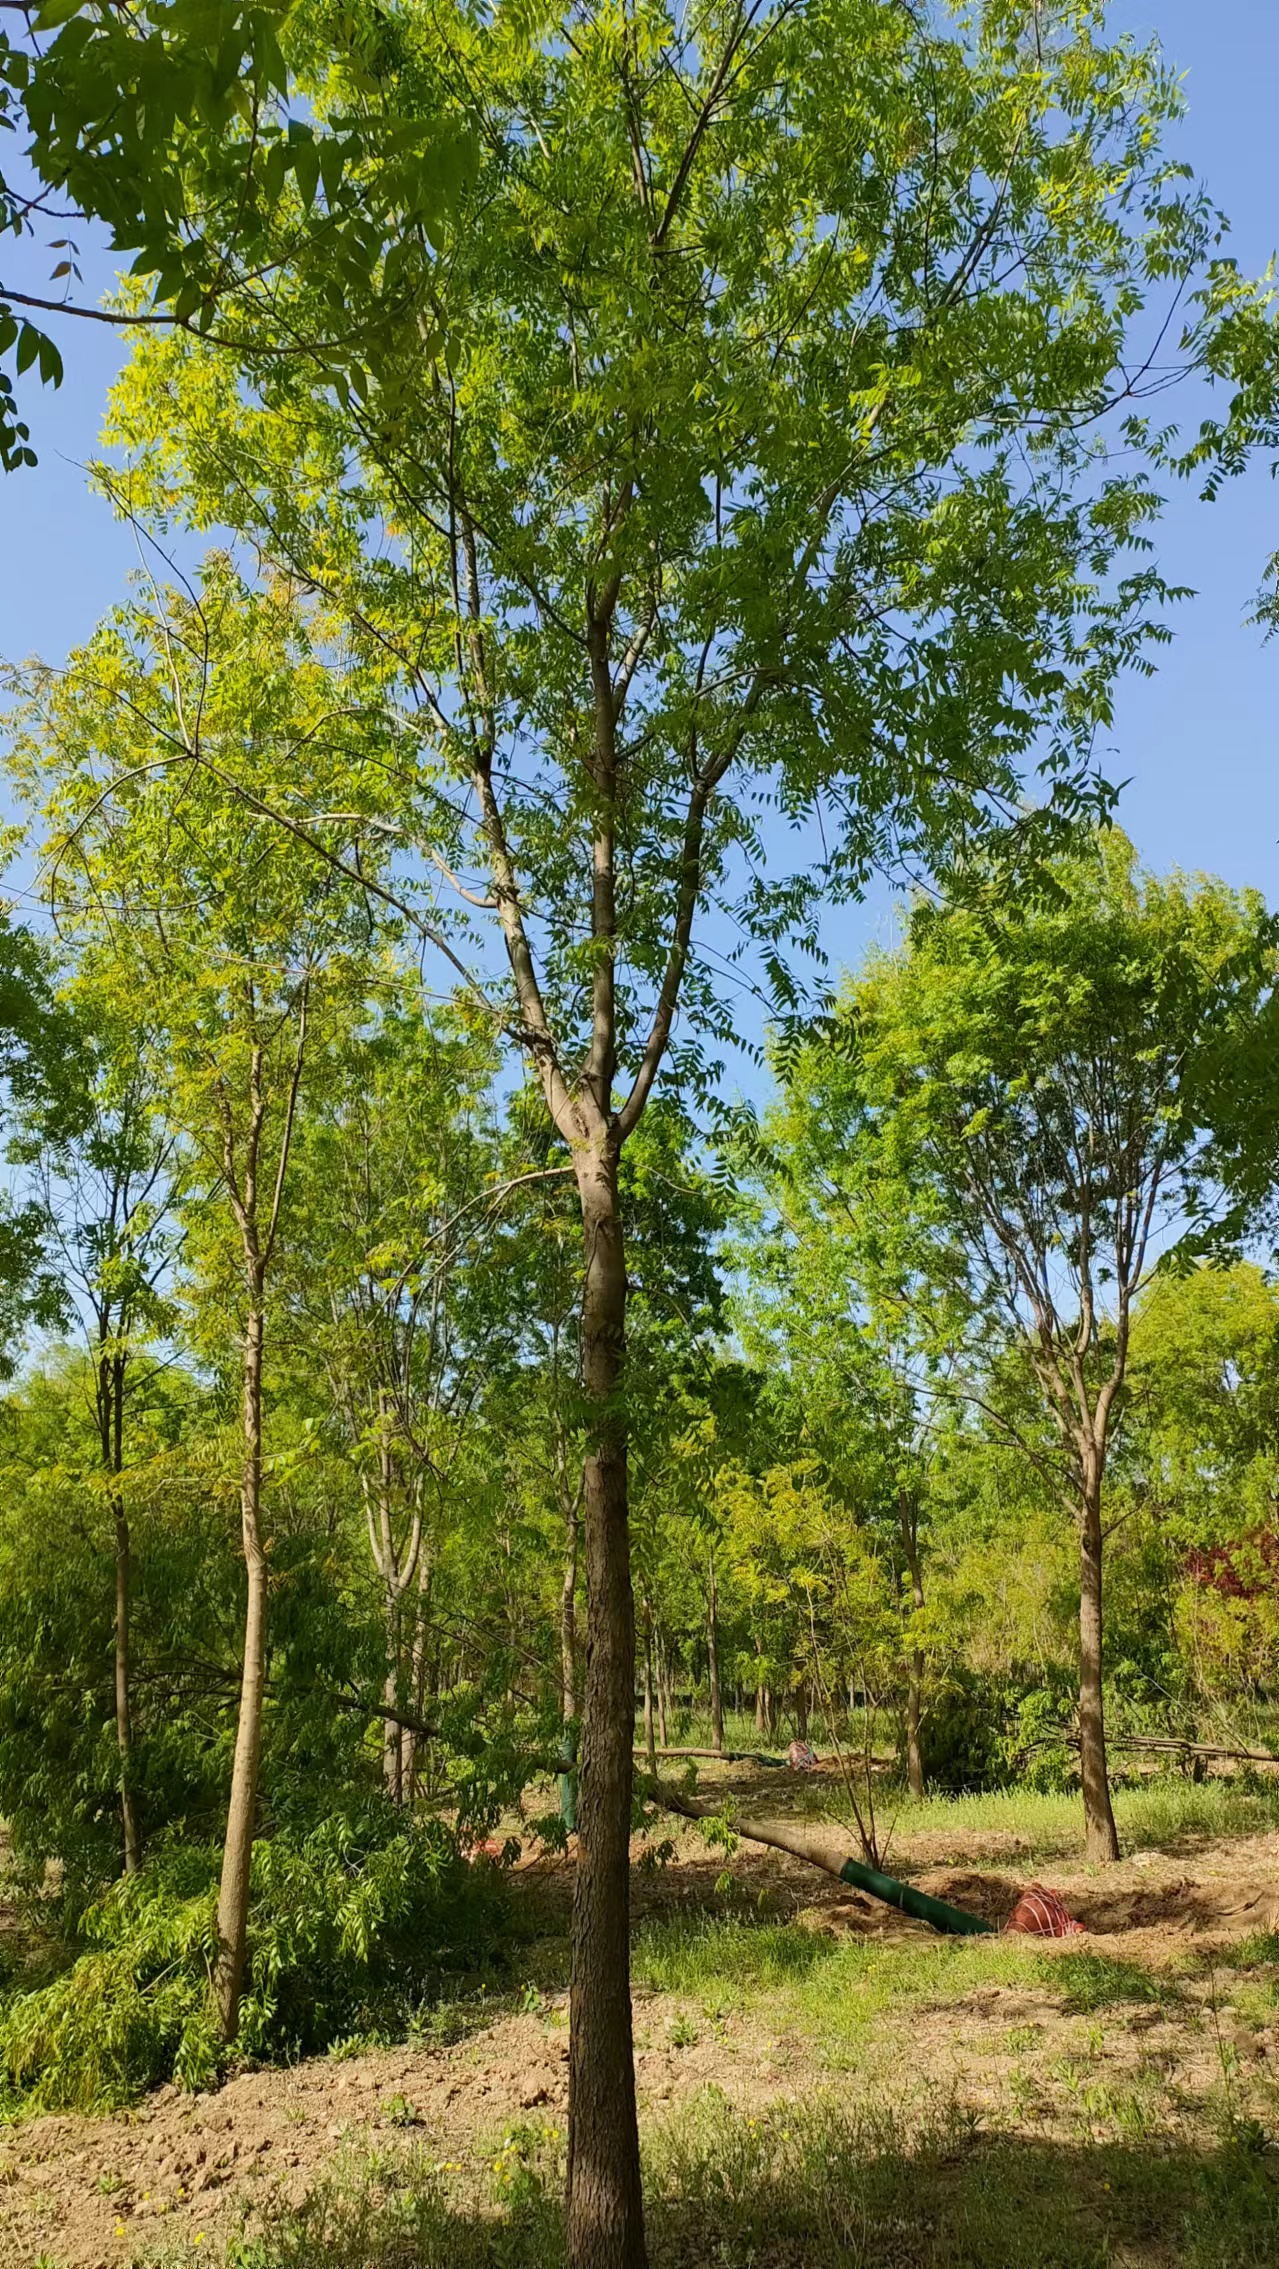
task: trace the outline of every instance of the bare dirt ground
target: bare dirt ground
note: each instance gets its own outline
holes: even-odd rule
[[[1230,1950],[1252,1934],[1279,1929],[1279,1834],[1132,1855],[1105,1872],[1062,1863],[1032,1867],[1017,1836],[970,1834],[957,1861],[955,1838],[920,1834],[896,1844],[891,1861],[928,1892],[999,1918],[1029,1878],[1043,1874],[1087,1928],[1088,1935],[1042,1949],[1010,1980],[1003,1941],[967,1941],[962,1991],[939,1951],[936,1990],[914,1983],[907,2003],[878,2005],[872,2021],[851,2028],[806,2021],[786,1995],[730,1995],[724,2008],[638,1988],[635,2003],[636,2065],[642,2116],[658,2117],[712,2086],[743,2111],[849,2084],[882,2085],[886,2074],[923,2095],[947,2094],[974,2114],[1040,2136],[1086,2133],[1099,2123],[1192,2114],[1225,2080],[1244,2104],[1279,2122],[1279,2002],[1241,1988]],[[420,2144],[444,2170],[468,2167],[520,2123],[563,2129],[567,2080],[567,1997],[561,1989],[529,1990],[522,2013],[471,2010],[466,2036],[309,2061],[290,2070],[248,2071],[195,2098],[165,2087],[132,2112],[109,2118],[43,2117],[0,2132],[0,2269],[121,2269],[153,2252],[193,2262],[312,2188],[344,2150]],[[663,1869],[636,1872],[636,1919],[730,1911],[799,1922],[839,1947],[855,1940],[898,1950],[955,1946],[794,1860],[741,1846],[732,1859],[733,1893],[716,1888],[725,1861],[689,1834]],[[572,1861],[542,1856],[520,1867],[520,1895],[533,1898],[552,1932],[566,1912]],[[1077,1979],[1080,1954],[1095,1956],[1100,1997],[1058,1992],[1056,1978]]]

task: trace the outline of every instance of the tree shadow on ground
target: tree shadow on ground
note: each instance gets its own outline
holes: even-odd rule
[[[1279,2164],[1258,2135],[1228,2139],[1217,2150],[1194,2150],[1175,2140],[1071,2145],[1019,2135],[986,2136],[952,2117],[908,2144],[895,2139],[891,2119],[792,2107],[751,2120],[710,2097],[647,2142],[647,2190],[651,2269],[1103,2269],[1272,2269],[1279,2256]],[[252,2242],[251,2269],[553,2269],[564,2259],[559,2167],[522,2154],[518,2143],[495,2170],[495,2200],[451,2200],[430,2169],[377,2161],[353,2187],[328,2186]]]

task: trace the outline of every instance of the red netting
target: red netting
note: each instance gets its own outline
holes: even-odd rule
[[[1026,1888],[1002,1926],[1004,1932],[1059,1938],[1082,1933],[1085,1927],[1069,1915],[1059,1895],[1035,1882]]]

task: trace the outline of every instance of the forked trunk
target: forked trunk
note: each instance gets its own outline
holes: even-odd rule
[[[621,1400],[627,1287],[615,1152],[609,1149],[577,1161],[585,1246],[582,1321],[583,1384],[588,1408],[588,1442],[583,1498],[588,1619],[577,1816],[578,1856],[573,1903],[567,2195],[568,2259],[572,2269],[644,2269],[645,2256],[629,1987],[629,1851],[632,1803],[635,1636],[628,1533],[626,1420]]]
[[[714,1555],[712,1551],[708,1563],[707,1625],[708,1665],[712,1745],[717,1752],[724,1749],[724,1730],[717,1629],[717,1588]]]
[[[1109,1789],[1103,1708],[1103,1628],[1102,1539],[1099,1483],[1086,1488],[1079,1518],[1080,1554],[1080,1683],[1079,1716],[1081,1773],[1084,1805],[1087,1859],[1110,1862],[1119,1858],[1119,1845]]]
[[[243,1390],[243,1459],[241,1493],[242,1530],[247,1579],[247,1595],[241,1692],[217,1915],[218,1951],[213,1982],[216,2016],[223,2041],[235,2039],[246,1956],[251,1869],[260,1760],[267,1645],[267,1569],[261,1522],[261,1403],[263,1320],[261,1272],[251,1293],[245,1336]]]

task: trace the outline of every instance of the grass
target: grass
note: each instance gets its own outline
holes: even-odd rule
[[[1226,2144],[1208,2152],[1136,2139],[1060,2146],[982,2129],[952,2104],[913,2124],[891,2106],[853,2112],[827,2102],[750,2118],[710,2091],[648,2138],[645,2173],[652,2269],[889,2269],[1172,2269],[1271,2269],[1279,2254],[1279,2178],[1268,2152]],[[453,2189],[421,2151],[381,2157],[339,2172],[265,2234],[239,2238],[213,2256],[215,2269],[556,2269],[563,2259],[561,2147],[529,2137],[498,2158],[505,2170]],[[151,2259],[166,2269],[189,2269],[201,2256],[189,2248]]]
[[[714,1912],[687,1908],[651,1915],[636,1935],[634,1973],[639,1993],[665,1997],[637,2027],[641,2048],[690,2091],[677,2111],[646,2114],[643,2134],[651,2269],[1006,2269],[1274,2269],[1279,2260],[1279,2090],[1249,2040],[1270,2034],[1279,2005],[1279,1936],[1268,1933],[1199,1955],[1187,1942],[1175,1969],[1153,1968],[1094,1942],[1046,1948],[1027,1940],[830,1936],[728,1902]],[[439,2159],[426,2096],[391,2098],[382,2150],[341,2164],[297,2207],[232,2239],[139,2252],[138,2269],[556,2269],[562,2261],[563,2129],[535,2122],[472,2141],[460,2161]],[[1028,1876],[1035,1858],[1079,1852],[1078,1799],[1021,1792],[912,1805],[902,1828],[937,1835],[970,1862],[973,1838],[1003,1831],[1017,1842],[1009,1872]],[[1120,1833],[1130,1850],[1254,1832],[1279,1821],[1279,1795],[1166,1778],[1120,1792]],[[526,1948],[521,1989],[476,1990],[421,2020],[425,2044],[465,2039],[499,2015],[547,2016],[541,1987],[559,1971],[563,1945],[549,1936]],[[751,2112],[707,2083],[720,2079],[741,2099],[757,2056],[767,2092],[788,2079],[795,2096]]]
[[[1079,1792],[1043,1793],[1012,1789],[953,1797],[933,1796],[917,1802],[891,1791],[877,1800],[881,1831],[892,1825],[899,1863],[903,1861],[902,1839],[922,1835],[945,1840],[948,1850],[930,1845],[929,1861],[971,1858],[974,1838],[1007,1837],[1010,1856],[1033,1861],[1080,1856],[1084,1837]],[[1195,1784],[1174,1774],[1162,1774],[1116,1789],[1113,1802],[1123,1850],[1169,1850],[1192,1841],[1264,1833],[1279,1827],[1279,1780],[1243,1787],[1226,1778]],[[838,1819],[846,1811],[842,1797],[812,1790],[811,1798]]]
[[[1126,2003],[1161,2002],[1178,1997],[1176,1981],[1129,1961],[1091,1952],[1038,1952],[1030,1940],[922,1938],[918,1941],[834,1939],[796,1925],[749,1922],[737,1917],[681,1915],[649,1922],[638,1935],[632,1965],[636,1983],[659,1992],[741,2008],[754,2001],[767,2002],[770,2024],[787,2022],[817,2037],[851,2030],[885,2014],[923,2004],[941,2007],[995,1985],[1037,1986],[1058,1997],[1067,2010],[1085,2012]]]

